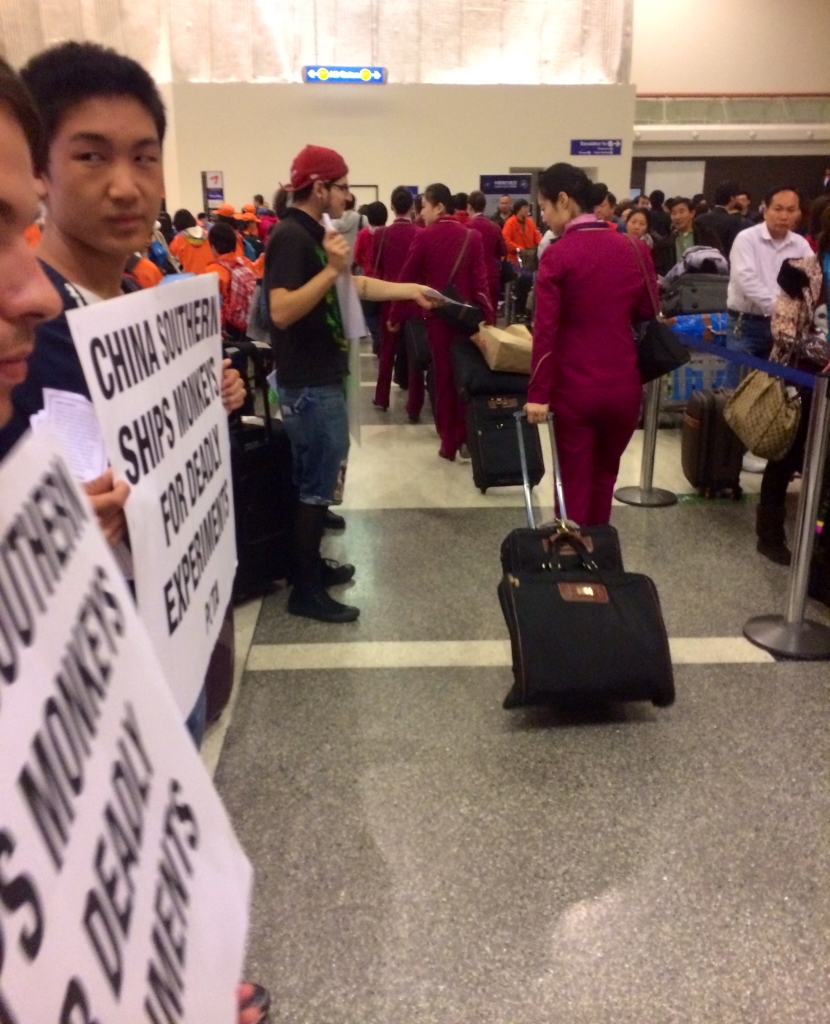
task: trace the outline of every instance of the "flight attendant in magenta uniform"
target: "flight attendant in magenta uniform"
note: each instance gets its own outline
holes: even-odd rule
[[[657,286],[650,250],[645,244],[610,230],[593,215],[595,189],[583,170],[561,162],[540,174],[538,189],[544,222],[561,238],[544,251],[537,275],[531,376],[526,407],[530,423],[543,423],[550,408],[553,414],[568,516],[583,526],[608,523],[621,456],[638,423],[642,391],[632,324],[653,318],[653,306],[633,245],[638,246],[655,294]]]
[[[484,311],[486,322],[494,324],[494,315],[489,296],[487,273],[480,236],[460,224],[448,211],[451,207],[451,193],[445,184],[432,184],[424,192],[422,212],[427,229],[417,233],[412,242],[399,279],[427,285],[438,290],[444,290],[450,282],[454,266],[467,238],[467,248],[452,281],[463,301],[478,303]],[[457,337],[452,328],[431,311],[426,312],[427,330],[434,371],[436,426],[441,439],[440,456],[451,461],[455,460],[458,450],[466,441],[464,409],[454,386],[450,351]],[[398,326],[406,315],[406,304],[397,302],[390,311],[390,323]],[[411,372],[408,411],[412,412],[414,378]]]

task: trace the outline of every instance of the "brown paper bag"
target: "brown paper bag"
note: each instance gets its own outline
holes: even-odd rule
[[[477,342],[489,367],[495,371],[525,374],[530,374],[531,368],[532,336],[525,325],[512,325],[505,329],[481,324],[477,338]]]

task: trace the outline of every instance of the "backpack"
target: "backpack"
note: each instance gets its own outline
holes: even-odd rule
[[[247,234],[243,234],[242,237],[245,256],[254,263],[264,250],[263,244],[259,239]]]
[[[252,270],[240,257],[230,256],[217,261],[230,272],[230,284],[228,296],[222,307],[222,322],[241,331],[246,331],[248,327],[257,280]]]

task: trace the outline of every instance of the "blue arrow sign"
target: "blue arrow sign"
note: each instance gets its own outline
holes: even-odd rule
[[[379,67],[352,67],[331,65],[323,66],[306,66],[303,70],[303,80],[307,83],[345,83],[368,84],[385,84],[387,80],[387,73],[385,68]]]

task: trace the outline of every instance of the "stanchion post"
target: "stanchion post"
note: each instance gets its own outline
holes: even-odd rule
[[[660,404],[660,378],[650,381],[647,387],[644,421],[643,450],[641,465],[640,485],[618,488],[613,497],[626,504],[645,507],[666,507],[677,503],[677,495],[670,491],[653,487],[653,477]]]
[[[828,446],[828,432],[830,428],[830,404],[828,400],[829,375],[820,373],[816,378],[805,449],[805,455],[792,561],[789,576],[784,616],[761,616],[749,620],[744,627],[744,635],[756,645],[773,653],[801,660],[830,660],[830,627],[804,618],[809,575],[815,539],[815,529]]]

